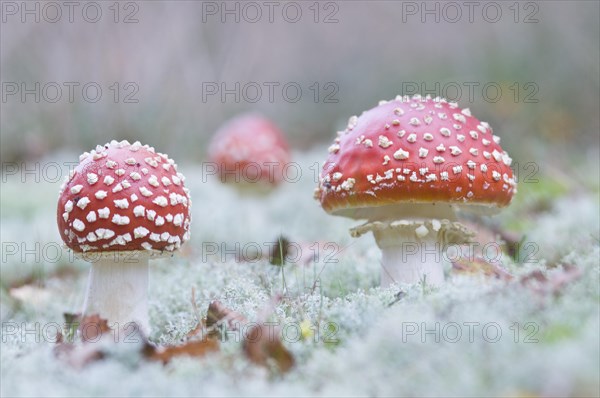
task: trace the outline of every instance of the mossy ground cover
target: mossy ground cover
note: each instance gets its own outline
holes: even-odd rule
[[[465,273],[447,270],[447,283],[439,289],[420,284],[379,288],[380,254],[371,235],[352,240],[347,232],[356,222],[326,215],[311,197],[315,183],[313,165],[320,160],[325,148],[306,153],[294,153],[303,177],[264,197],[245,197],[205,175],[200,165],[180,164],[193,199],[192,239],[178,257],[151,262],[150,289],[151,342],[161,345],[182,344],[214,299],[253,322],[271,321],[294,359],[294,366],[286,373],[252,363],[242,351],[243,330],[220,337],[220,349],[201,357],[175,357],[167,365],[144,358],[141,342],[123,342],[101,346],[102,358],[78,368],[56,356],[51,325],[64,323],[63,314],[81,311],[88,266],[63,251],[56,254],[52,251],[60,242],[56,229],[55,208],[58,183],[12,180],[2,184],[2,202],[1,379],[1,396],[281,396],[329,395],[410,396],[596,396],[600,394],[599,292],[599,218],[597,174],[573,173],[585,177],[576,191],[541,171],[535,183],[520,185],[517,199],[509,209],[484,223],[518,236],[525,254],[514,258],[505,253],[500,260],[512,278],[498,278],[479,272]],[[265,254],[280,235],[315,257],[313,261],[272,265]],[[23,252],[37,243],[48,249],[37,257]],[[239,260],[239,252],[255,254],[259,251],[264,258]]]

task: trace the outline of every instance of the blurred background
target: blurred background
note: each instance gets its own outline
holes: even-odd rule
[[[599,2],[567,1],[506,3],[475,2],[471,9],[462,2],[405,2],[383,1],[311,2],[225,2],[151,1],[143,2],[100,3],[76,2],[72,9],[62,4],[3,2],[1,49],[2,110],[0,155],[4,161],[35,160],[57,150],[83,151],[114,138],[150,143],[178,160],[202,161],[208,139],[227,118],[245,110],[259,110],[274,120],[285,132],[294,148],[304,150],[330,141],[348,118],[398,94],[428,93],[444,95],[473,110],[474,115],[489,122],[503,139],[504,148],[520,162],[545,160],[558,170],[573,161],[597,161],[599,142]],[[56,100],[59,86],[62,95]]]

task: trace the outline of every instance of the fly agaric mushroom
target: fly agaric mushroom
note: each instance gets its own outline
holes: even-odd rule
[[[387,286],[393,282],[413,283],[423,278],[432,285],[440,285],[444,279],[443,269],[444,251],[447,245],[467,243],[473,234],[456,220],[455,209],[477,209],[486,214],[493,214],[509,204],[516,190],[516,185],[510,165],[511,159],[499,144],[500,138],[494,135],[488,123],[480,121],[472,115],[468,108],[462,109],[455,103],[440,98],[399,96],[390,101],[381,101],[378,106],[365,112],[359,117],[350,117],[346,130],[339,132],[333,145],[329,147],[329,156],[323,168],[315,195],[327,213],[357,219],[367,219],[366,223],[350,230],[355,238],[372,230],[378,246],[382,251],[382,286]]]
[[[78,256],[92,262],[83,314],[97,314],[122,328],[127,322],[136,321],[144,333],[149,331],[147,304],[148,274],[148,259],[157,257],[170,256],[189,238],[191,200],[188,189],[184,187],[184,176],[178,172],[176,163],[165,154],[155,152],[154,148],[136,142],[132,144],[126,141],[112,142],[80,155],[80,162],[70,173],[60,190],[57,211],[57,218],[60,235],[67,246]]]
[[[290,160],[289,147],[281,131],[269,120],[259,115],[251,113],[236,117],[229,121],[218,130],[212,140],[208,151],[209,161],[216,165],[221,182],[230,184],[241,190],[247,190],[255,192],[267,192],[283,181],[283,172],[286,165]]]

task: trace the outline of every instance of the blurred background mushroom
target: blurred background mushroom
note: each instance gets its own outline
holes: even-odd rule
[[[284,181],[284,171],[290,160],[289,147],[283,134],[269,119],[257,114],[249,113],[237,116],[227,122],[217,131],[212,139],[208,148],[208,159],[211,165],[217,169],[217,176],[221,182],[229,185],[243,192],[260,194],[267,193]]]

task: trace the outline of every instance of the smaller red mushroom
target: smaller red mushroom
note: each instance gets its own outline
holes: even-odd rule
[[[455,209],[478,209],[490,214],[509,204],[516,191],[516,185],[510,165],[512,160],[500,145],[500,138],[494,134],[489,124],[474,117],[468,108],[461,109],[458,104],[438,98],[416,96],[400,97],[390,101],[381,101],[378,106],[350,118],[346,129],[339,133],[329,151],[315,195],[326,213],[369,221],[365,224],[351,230],[354,237],[372,231],[382,254],[382,285],[386,286],[393,282],[413,283],[425,278],[428,283],[438,285],[444,281],[443,264],[445,245],[467,243],[472,235],[465,226],[457,222]]]
[[[97,314],[120,327],[131,321],[137,322],[144,333],[149,331],[147,304],[148,274],[148,259],[172,255],[190,237],[191,207],[189,192],[184,185],[185,178],[177,169],[176,163],[165,154],[155,152],[154,148],[136,142],[132,144],[126,141],[112,141],[80,156],[80,162],[71,172],[60,190],[57,209],[57,221],[60,234],[67,247],[77,255],[92,262],[83,314]]]
[[[229,121],[219,129],[213,138],[209,146],[208,153],[209,161],[215,164],[221,182],[232,185],[241,190],[247,190],[257,192],[267,192],[275,187],[283,181],[284,171],[286,165],[290,160],[289,148],[285,138],[280,130],[271,121],[260,115],[252,113],[238,116]]]

